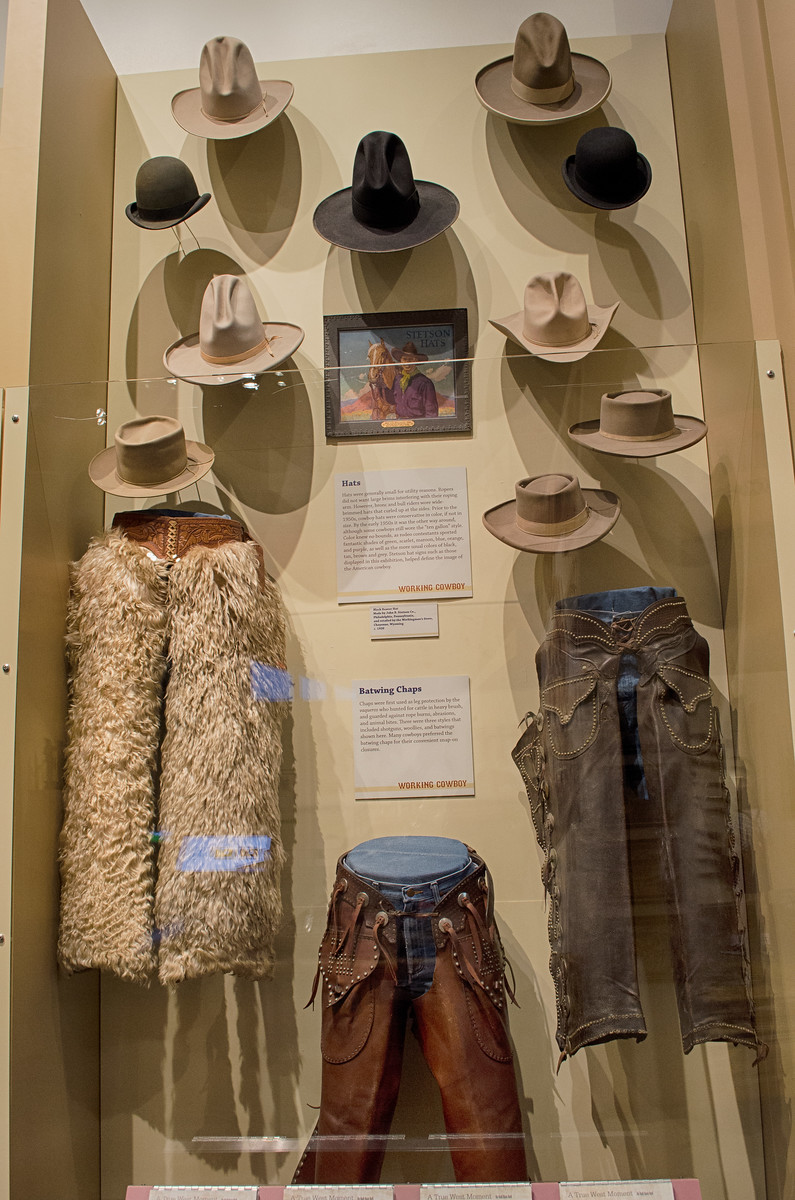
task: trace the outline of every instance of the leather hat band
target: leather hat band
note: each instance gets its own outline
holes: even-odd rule
[[[248,112],[226,117],[209,113],[201,106],[202,115],[212,121],[230,123],[246,120],[261,107],[265,110],[265,97],[263,96]]]
[[[627,442],[648,442],[662,440],[672,437],[681,432],[677,427],[660,433],[653,434],[625,435],[608,432],[600,426],[599,431],[602,436],[610,439]]]
[[[569,533],[583,526],[587,521],[590,510],[587,505],[582,511],[565,521],[553,523],[543,523],[528,521],[516,514],[516,524],[522,531],[531,534],[551,537]]]
[[[561,86],[550,88],[534,88],[521,83],[515,76],[511,75],[511,89],[517,97],[530,103],[543,104],[552,104],[566,99],[574,91],[574,75],[572,74]]]
[[[137,214],[141,219],[149,221],[166,221],[185,216],[193,204],[200,198],[198,194],[196,196],[178,205],[169,208],[147,209],[137,205]]]
[[[210,355],[200,348],[200,353],[202,358],[209,363],[214,364],[232,364],[241,362],[246,359],[251,357],[263,349],[267,348],[272,339],[266,336],[260,343],[249,349],[237,354],[226,356],[216,356]]]

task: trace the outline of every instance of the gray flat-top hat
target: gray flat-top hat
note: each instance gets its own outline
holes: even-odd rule
[[[608,393],[601,396],[600,419],[576,423],[569,428],[568,433],[573,440],[599,452],[626,457],[653,457],[681,450],[700,441],[707,434],[707,424],[699,418],[673,413],[670,392],[664,389],[642,389]]]
[[[587,304],[580,282],[569,272],[560,270],[538,274],[530,279],[525,289],[524,310],[503,318],[490,319],[490,323],[508,337],[537,356],[551,361],[572,362],[583,358],[598,345],[608,328],[619,302],[606,307]]]
[[[261,321],[254,299],[244,279],[228,274],[214,277],[205,290],[202,302],[199,331],[180,339],[167,348],[163,359],[165,367],[177,377],[200,384],[221,385],[238,381],[248,376],[261,373],[281,363],[297,350],[304,338],[304,330],[290,323]]]
[[[513,122],[532,125],[544,125],[570,120],[590,112],[605,101],[611,91],[611,76],[606,66],[592,57],[571,51],[565,27],[557,18],[540,11],[526,18],[519,27],[513,55],[495,61],[480,70],[475,79],[476,94],[482,104],[496,115]]]
[[[526,478],[517,482],[515,499],[492,508],[483,514],[483,523],[492,535],[516,549],[538,553],[551,553],[579,549],[604,537],[617,521],[621,507],[620,499],[613,492],[597,489],[581,488],[576,475],[557,473]]]
[[[649,189],[652,177],[651,167],[648,161],[637,149],[635,141],[627,131],[619,127],[605,126],[587,130],[578,140],[574,154],[569,156],[562,165],[563,179],[570,191],[585,203],[602,210],[614,210],[627,207],[639,200]]]
[[[185,163],[171,156],[158,156],[144,162],[138,169],[135,186],[136,200],[126,206],[125,212],[130,221],[143,228],[150,229],[165,229],[176,225],[192,216],[207,204],[211,197],[209,192],[200,195],[193,174]]]
[[[200,87],[181,91],[172,98],[172,112],[177,123],[188,132],[212,140],[232,139],[253,133],[275,120],[289,104],[294,92],[293,84],[283,80],[259,80],[250,49],[235,37],[219,36],[206,43],[202,50],[199,69]]]
[[[372,131],[362,138],[356,150],[351,187],[342,189],[323,200],[315,210],[313,221],[316,231],[327,241],[346,249],[363,252],[388,252],[409,249],[429,241],[450,226],[458,216],[459,203],[455,195],[442,185],[414,179],[408,153],[403,142],[396,134],[385,131]]]
[[[204,444],[186,439],[182,425],[176,419],[165,416],[151,416],[132,420],[121,425],[116,431],[114,445],[100,452],[90,462],[88,472],[93,483],[107,493],[128,497],[152,497],[166,495],[197,482],[211,470],[214,460],[214,452]]]

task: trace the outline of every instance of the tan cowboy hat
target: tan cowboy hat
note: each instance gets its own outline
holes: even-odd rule
[[[569,436],[574,440],[596,451],[626,457],[653,457],[674,452],[699,442],[707,434],[707,424],[699,418],[672,413],[671,393],[664,389],[643,389],[632,391],[606,393],[601,398],[600,419],[573,424],[568,430]]]
[[[292,83],[281,80],[259,80],[250,49],[236,37],[219,36],[206,43],[202,50],[200,62],[200,87],[181,91],[174,96],[171,103],[173,115],[178,124],[189,133],[212,140],[230,139],[250,134],[266,126],[278,117],[292,99],[294,88]]]
[[[93,483],[106,493],[128,497],[152,497],[170,494],[198,481],[211,470],[215,454],[207,445],[186,439],[183,428],[179,421],[167,416],[152,416],[135,419],[120,426],[115,433],[115,444],[96,455],[89,464],[88,473]]]
[[[516,485],[516,498],[493,508],[483,514],[483,523],[492,535],[516,549],[538,553],[551,553],[579,549],[604,537],[617,521],[621,507],[621,500],[612,492],[581,487],[576,476],[569,474],[546,474],[520,480]]]
[[[606,66],[590,56],[571,52],[565,27],[556,17],[546,13],[537,13],[526,18],[519,27],[513,55],[498,60],[481,69],[475,80],[476,93],[483,106],[506,120],[523,124],[542,125],[570,120],[590,112],[606,101],[611,89],[611,76]]]
[[[587,305],[582,288],[577,278],[564,270],[535,275],[526,285],[524,299],[524,311],[499,319],[490,319],[490,323],[508,337],[538,356],[552,361],[571,362],[581,359],[594,349],[606,332],[619,303],[606,307]]]
[[[244,279],[233,275],[221,275],[213,278],[205,290],[202,302],[199,331],[175,342],[166,350],[163,360],[166,367],[176,377],[200,384],[221,385],[234,382],[277,366],[296,351],[304,339],[304,329],[288,323],[266,323],[261,321],[252,295]]]

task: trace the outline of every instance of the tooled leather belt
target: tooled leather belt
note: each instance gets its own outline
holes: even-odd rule
[[[261,546],[253,540],[241,522],[231,519],[206,515],[177,517],[153,514],[144,510],[116,513],[111,527],[121,530],[126,537],[150,550],[159,559],[171,564],[182,558],[187,551],[197,546],[213,548],[231,542],[251,542],[257,551],[260,586],[264,585],[264,560]]]

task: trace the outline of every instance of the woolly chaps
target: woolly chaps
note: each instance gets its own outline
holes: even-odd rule
[[[157,973],[164,984],[223,970],[254,979],[269,974],[281,911],[279,883],[283,854],[279,830],[278,785],[286,691],[255,687],[257,673],[284,678],[284,629],[279,591],[273,581],[259,577],[257,548],[253,542],[228,542],[214,547],[194,546],[172,565],[152,560],[140,544],[113,530],[94,539],[73,570],[67,629],[70,693],[65,776],[65,813],[60,849],[62,880],[59,960],[68,971],[101,967],[129,980],[146,981]],[[239,870],[197,869],[185,848],[240,844],[262,846],[271,841],[265,860]]]

